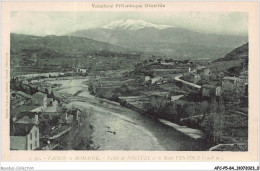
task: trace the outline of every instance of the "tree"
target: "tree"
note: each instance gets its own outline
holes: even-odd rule
[[[177,113],[176,117],[176,121],[179,122],[180,122],[180,118],[188,116],[187,115],[187,113],[185,109],[187,107],[186,104],[182,105],[181,104],[177,104],[176,107],[176,115]]]
[[[50,125],[57,125],[59,122],[60,116],[53,116],[53,118],[49,121]]]
[[[202,120],[201,118],[200,123],[202,123],[205,118],[207,114],[210,114],[210,108],[211,110],[209,103],[207,101],[203,101],[200,105],[201,109],[201,113],[203,114]]]
[[[41,120],[39,124],[40,130],[44,130],[43,131],[47,129],[48,125],[46,121],[47,120]]]
[[[49,93],[47,88],[45,88],[45,94],[47,94],[48,96]]]
[[[51,91],[50,97],[53,98],[55,97],[53,91]]]

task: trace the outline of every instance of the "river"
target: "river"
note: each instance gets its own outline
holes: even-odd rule
[[[208,146],[203,142],[197,141],[174,128],[155,119],[141,114],[116,104],[101,102],[100,99],[94,96],[89,93],[87,84],[88,78],[84,79],[62,80],[53,80],[47,82],[53,84],[62,84],[56,91],[69,94],[69,105],[76,105],[85,110],[91,109],[93,111],[89,119],[92,124],[93,124],[94,128],[92,139],[95,144],[99,146],[99,150],[134,150],[157,151],[199,151],[208,149]]]

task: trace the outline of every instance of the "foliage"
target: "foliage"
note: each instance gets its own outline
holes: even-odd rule
[[[92,140],[92,134],[94,127],[86,121],[81,123],[83,124],[79,127],[73,126],[72,130],[70,131],[68,136],[61,140],[60,145],[64,148],[62,149],[73,150],[94,150],[97,148]]]
[[[59,123],[60,116],[53,116],[53,117],[50,121],[49,119],[49,124],[53,126],[60,124]]]
[[[32,87],[29,85],[24,85],[21,80],[20,82],[18,79],[12,78],[10,81],[10,87],[12,90],[21,91],[27,94],[33,95],[34,94],[37,92],[37,89],[33,87]]]
[[[146,65],[148,64],[143,63],[139,63],[135,65],[134,73],[137,75],[141,75],[153,77],[154,75],[154,73],[150,66]]]

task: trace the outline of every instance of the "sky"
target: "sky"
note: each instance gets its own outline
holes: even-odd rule
[[[11,14],[11,32],[14,33],[43,36],[50,35],[64,35],[75,31],[105,26],[114,21],[125,19],[141,20],[155,24],[168,25],[174,27],[183,28],[198,32],[219,34],[240,35],[248,35],[248,14],[241,12],[203,12],[169,13],[141,12],[143,13],[137,12],[21,12],[13,11]]]

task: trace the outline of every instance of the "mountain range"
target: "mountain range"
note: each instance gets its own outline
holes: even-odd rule
[[[151,56],[152,55],[170,58],[184,59],[193,58],[193,59],[208,58],[214,60],[224,56],[236,48],[249,41],[247,36],[221,35],[195,32],[190,30],[164,25],[153,24],[140,20],[134,20],[128,19],[126,20],[119,20],[100,27],[77,31],[63,36],[59,36],[51,35],[42,37],[40,36],[25,35],[11,33],[11,53],[17,51],[27,51],[41,53],[41,56],[56,56],[65,55],[70,56],[90,54],[102,51],[111,52],[115,52],[120,54],[125,53],[131,54],[133,52],[141,53],[142,52]]]
[[[122,51],[127,49],[119,46],[113,45],[107,43],[89,39],[88,38],[84,38],[69,36],[59,36],[51,35],[42,37],[40,36],[25,35],[12,33],[11,36],[11,46],[13,47],[22,46],[23,48],[28,47],[34,47],[32,46],[39,47],[43,47],[53,49],[58,51],[62,49],[63,50],[65,50],[69,52],[74,51],[81,52],[81,51],[85,52],[94,51],[104,50],[117,51]]]
[[[216,59],[223,56],[232,50],[236,47],[240,46],[248,41],[248,36],[223,35],[204,33],[197,32],[182,28],[178,28],[170,26],[164,25],[159,25],[150,23],[140,20],[135,20],[127,19],[125,20],[121,20],[115,21],[107,25],[101,27],[88,29],[84,30],[80,30],[69,34],[70,36],[90,38],[91,39],[100,41],[115,45],[117,45],[139,51],[148,52],[153,52],[153,53],[166,55],[167,57],[178,58],[207,58]]]
[[[127,49],[116,45],[112,45],[104,42],[93,40],[86,38],[67,36],[56,36],[52,35],[41,37],[42,36],[37,36],[17,34],[11,33],[10,37],[11,49],[11,54],[23,54],[28,57],[31,57],[32,54],[36,54],[38,56],[43,58],[50,57],[69,56],[73,57],[82,56],[89,54],[106,53],[118,53],[120,54],[129,52]]]

